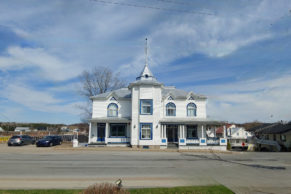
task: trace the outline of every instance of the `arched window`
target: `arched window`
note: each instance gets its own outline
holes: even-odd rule
[[[191,117],[195,117],[197,113],[195,112],[197,112],[197,108],[195,104],[193,103],[189,103],[187,106],[187,116]]]
[[[176,107],[174,103],[168,103],[166,106],[166,116],[176,116]]]
[[[108,117],[117,117],[118,115],[118,105],[114,103],[112,103],[108,105],[107,109],[107,113]]]

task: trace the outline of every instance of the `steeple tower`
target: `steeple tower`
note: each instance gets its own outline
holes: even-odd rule
[[[148,66],[148,50],[147,37],[145,40],[145,65],[142,72],[141,72],[139,77],[136,78],[136,80],[151,80],[156,81],[156,79],[153,75]]]

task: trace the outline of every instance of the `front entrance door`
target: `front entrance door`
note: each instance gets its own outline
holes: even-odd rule
[[[97,126],[97,141],[100,142],[104,142],[105,140],[105,132],[106,124],[104,123],[98,123]]]
[[[178,125],[167,125],[166,128],[167,134],[167,138],[169,143],[178,143]]]

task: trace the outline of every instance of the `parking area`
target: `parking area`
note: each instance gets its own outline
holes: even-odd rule
[[[46,148],[38,148],[32,145],[19,147],[9,147],[5,144],[0,144],[0,189],[47,188],[84,188],[91,184],[98,182],[113,182],[119,178],[122,178],[124,187],[164,187],[196,185],[223,184],[237,193],[291,193],[291,157],[290,153],[234,152],[225,153],[209,152],[205,153],[203,152],[155,151],[157,150],[145,151],[133,150],[126,148],[81,148],[73,149],[70,144]]]

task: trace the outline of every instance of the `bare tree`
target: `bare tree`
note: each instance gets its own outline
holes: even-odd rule
[[[79,76],[81,84],[80,94],[86,98],[88,103],[84,106],[80,106],[77,108],[80,108],[84,112],[82,120],[84,121],[88,121],[89,117],[90,119],[92,115],[92,102],[90,98],[90,97],[110,91],[118,89],[126,86],[126,82],[119,77],[119,73],[113,73],[113,72],[110,68],[104,67],[96,67],[89,71],[85,71]]]

